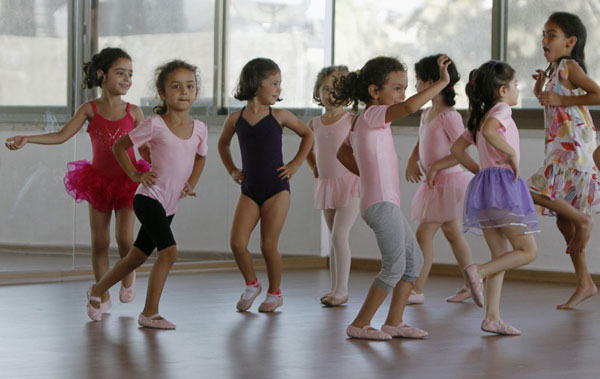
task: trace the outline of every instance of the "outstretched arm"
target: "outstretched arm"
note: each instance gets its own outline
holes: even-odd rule
[[[20,136],[20,135],[8,138],[5,143],[6,147],[11,150],[16,150],[22,148],[25,144],[30,143],[49,145],[61,144],[69,139],[81,129],[85,122],[93,117],[93,111],[91,105],[88,103],[81,105],[71,120],[68,121],[60,131],[51,133],[27,136]]]

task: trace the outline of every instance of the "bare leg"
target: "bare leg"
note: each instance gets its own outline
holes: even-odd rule
[[[278,248],[279,237],[286,219],[290,204],[290,193],[287,191],[281,191],[264,202],[260,210],[261,224],[261,250],[265,260],[269,282],[269,290],[272,292],[278,292],[280,288],[282,269],[282,263],[280,254]]]
[[[570,254],[571,259],[574,267],[577,280],[576,289],[570,298],[564,303],[557,305],[557,309],[572,309],[581,302],[597,293],[597,288],[589,272],[586,262],[585,251],[578,254]],[[559,229],[567,242],[573,239],[575,234],[575,225],[571,222],[559,216],[558,216],[556,221]]]
[[[123,258],[129,253],[133,244],[133,232],[135,221],[135,215],[132,209],[127,207],[125,207],[115,211],[115,235],[118,247],[120,257]],[[126,276],[122,281],[123,287],[129,288],[133,283],[134,274],[132,273]]]
[[[489,275],[486,280],[485,293],[486,300],[485,305],[485,319],[492,321],[500,321],[500,310],[499,310],[504,273],[504,271],[500,271]],[[508,247],[507,240],[498,228],[492,228],[488,229],[483,229],[484,236],[491,253],[492,260],[498,258],[508,251]]]
[[[145,262],[149,257],[134,245],[128,255],[117,262],[109,272],[92,287],[91,295],[96,297],[105,292],[115,284],[120,281],[134,270]],[[91,301],[92,306],[98,309],[99,304],[95,301]]]
[[[451,247],[457,262],[461,270],[461,274],[463,272],[462,268],[463,268],[473,263],[472,253],[469,245],[463,235],[461,225],[459,220],[453,220],[442,224],[442,230]],[[466,277],[464,287],[469,289],[469,284]]]
[[[233,220],[230,241],[231,248],[236,262],[246,282],[252,282],[257,279],[253,266],[252,257],[248,249],[248,243],[252,232],[258,222],[260,214],[258,205],[243,193],[240,197]]]
[[[91,235],[92,261],[92,266],[96,283],[109,271],[109,261],[108,252],[110,244],[110,227],[111,213],[103,212],[96,209],[89,203],[89,216]],[[101,297],[102,303],[109,299],[109,292],[103,292]]]
[[[413,283],[407,282],[409,281],[400,280],[394,289],[388,314],[388,315],[384,325],[397,326],[403,323],[403,313],[409,297],[411,289],[413,288]]]
[[[530,263],[537,257],[537,248],[534,237],[530,234],[526,235],[522,233],[522,228],[518,226],[508,226],[499,228],[484,228],[483,231],[493,256],[492,260],[478,266],[479,275],[482,279],[498,273]],[[513,250],[507,252],[506,244],[502,246],[503,251],[497,249],[491,244],[499,243],[500,238],[510,240]],[[493,241],[488,241],[488,235]]]
[[[423,222],[418,225],[416,232],[416,238],[423,254],[424,262],[420,275],[414,286],[415,293],[422,294],[431,269],[433,261],[433,241],[434,237],[441,225],[440,223],[427,222]]]
[[[575,228],[575,231],[570,241],[567,241],[567,252],[570,254],[577,254],[582,253],[589,241],[594,225],[594,221],[592,217],[581,212],[573,207],[564,200],[562,199],[551,200],[550,198],[531,192],[534,203],[549,209],[557,213],[558,216],[574,224]]]
[[[145,306],[142,312],[144,316],[149,317],[155,314],[159,313],[159,303],[167,276],[175,261],[176,261],[177,253],[176,245],[173,245],[158,252],[158,259],[154,264],[148,280],[148,285]],[[158,321],[163,317],[157,317]]]
[[[371,285],[368,293],[364,303],[359,312],[357,316],[351,325],[360,328],[369,325],[374,315],[381,305],[385,299],[387,295],[386,290],[382,287]]]

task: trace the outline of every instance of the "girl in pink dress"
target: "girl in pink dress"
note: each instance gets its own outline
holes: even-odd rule
[[[453,107],[456,94],[454,86],[460,77],[453,62],[447,67],[450,78],[448,86],[432,99],[432,107],[424,110],[421,115],[418,141],[408,161],[405,177],[407,181],[420,184],[413,198],[411,208],[412,219],[420,223],[415,234],[424,256],[424,263],[422,271],[408,300],[409,304],[423,304],[425,300],[424,289],[433,262],[433,240],[436,233],[441,228],[452,249],[458,263],[461,268],[472,263],[472,256],[470,247],[463,236],[460,221],[462,216],[464,197],[467,186],[473,175],[464,171],[450,153],[450,146],[464,131],[462,116]],[[422,58],[415,66],[417,81],[416,88],[419,93],[440,79],[437,64],[439,54]],[[466,280],[465,286],[452,296],[447,298],[447,302],[460,302],[472,296]],[[423,173],[426,179],[422,182]]]
[[[537,255],[537,246],[532,233],[539,231],[536,211],[524,180],[519,175],[519,133],[511,114],[511,106],[516,105],[518,100],[517,77],[513,68],[505,62],[489,61],[471,72],[466,88],[469,104],[468,130],[454,142],[451,152],[460,163],[476,175],[469,183],[465,197],[463,217],[463,230],[483,234],[492,256],[492,260],[480,265],[472,264],[463,268],[469,281],[474,302],[479,306],[483,307],[484,289],[482,279],[486,278],[485,295],[485,317],[481,325],[482,331],[506,335],[520,335],[520,330],[502,321],[499,310],[504,271],[533,262]],[[472,144],[476,144],[480,163],[476,164],[465,150]],[[508,247],[509,242],[513,250]]]
[[[444,54],[437,61],[441,79],[428,88],[404,101],[408,80],[405,66],[395,58],[379,57],[369,60],[361,69],[342,78],[334,86],[334,96],[336,105],[353,104],[356,112],[359,102],[366,103],[366,109],[353,119],[351,131],[336,155],[344,166],[360,177],[360,208],[363,219],[373,230],[382,256],[380,272],[373,282],[359,313],[346,330],[348,337],[381,340],[389,340],[393,337],[410,338],[424,338],[428,335],[426,331],[404,324],[403,314],[411,290],[422,269],[423,257],[414,235],[400,208],[400,184],[398,160],[391,129],[391,122],[415,112],[447,86],[449,79],[447,68],[450,62]],[[369,324],[389,292],[393,293],[387,318],[380,331]]]
[[[100,280],[109,270],[110,223],[113,210],[116,221],[115,233],[120,256],[124,257],[132,246],[135,216],[132,207],[133,197],[139,184],[130,180],[117,162],[112,152],[112,146],[115,141],[132,130],[144,120],[140,107],[124,102],[121,98],[131,86],[133,70],[130,56],[120,48],[106,48],[93,56],[90,62],[84,64],[84,86],[91,89],[97,87],[102,89],[101,97],[82,105],[68,123],[58,132],[40,135],[17,136],[7,139],[6,146],[13,151],[29,143],[49,145],[64,143],[79,131],[88,121],[88,131],[92,143],[93,153],[92,162],[82,160],[68,163],[64,182],[67,193],[73,197],[76,202],[87,201],[89,205],[92,253],[92,265],[95,279]],[[135,296],[135,272],[123,278],[119,294],[120,302],[131,302]],[[148,171],[149,166],[143,159],[136,162],[133,148],[127,151],[130,161],[141,171]],[[109,292],[102,294],[102,311],[107,311],[111,306]],[[146,157],[146,151],[142,149],[140,153]]]
[[[189,112],[198,95],[197,67],[180,60],[175,60],[157,68],[155,84],[162,103],[154,108],[155,115],[142,122],[139,127],[119,139],[114,145],[113,150],[117,160],[132,181],[143,184],[136,191],[133,203],[135,214],[142,226],[129,253],[122,259],[99,281],[88,289],[87,314],[94,321],[102,321],[102,313],[99,307],[99,296],[146,261],[155,249],[159,253],[149,277],[145,306],[138,318],[139,326],[161,329],[176,329],[175,324],[162,317],[159,312],[159,303],[168,274],[177,257],[177,249],[171,225],[181,199],[188,196],[196,196],[194,189],[204,168],[207,149],[207,126],[200,121],[190,119]],[[132,147],[138,148],[149,143],[152,162],[152,172],[140,172],[127,158],[127,150]]]
[[[348,280],[351,263],[351,254],[349,242],[349,234],[359,211],[359,177],[352,173],[337,160],[336,155],[338,149],[350,131],[351,123],[351,114],[345,111],[344,107],[332,104],[331,94],[334,81],[349,72],[346,66],[331,66],[323,68],[319,73],[313,91],[313,100],[325,108],[325,113],[309,121],[308,125],[313,132],[315,141],[314,150],[309,153],[307,161],[312,169],[316,179],[314,191],[314,203],[316,209],[322,209],[324,218],[331,234],[332,246],[329,261],[331,280],[331,290],[320,298],[321,303],[330,306],[337,306],[348,302]]]

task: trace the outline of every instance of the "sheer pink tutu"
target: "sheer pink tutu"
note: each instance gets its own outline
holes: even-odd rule
[[[434,180],[434,185],[431,189],[425,181],[419,186],[413,198],[411,206],[411,215],[413,220],[420,222],[440,222],[440,223],[462,218],[465,193],[469,182],[473,177],[473,173],[461,171],[445,172],[438,172]]]
[[[316,209],[339,209],[347,206],[351,198],[360,196],[359,187],[360,189],[360,180],[358,176],[352,174],[333,178],[318,178],[315,183],[314,192],[314,203]]]
[[[94,208],[104,212],[111,212],[112,210],[127,207],[132,207],[132,201],[139,183],[133,182],[122,170],[114,176],[98,170],[92,166],[92,163],[86,160],[81,160],[67,163],[67,172],[64,178],[65,188],[68,194],[74,198],[76,202],[88,201]],[[141,159],[134,164],[138,171],[146,172],[150,170],[150,165],[145,161]]]

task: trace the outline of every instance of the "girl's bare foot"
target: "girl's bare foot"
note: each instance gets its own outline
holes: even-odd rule
[[[592,282],[587,285],[583,286],[577,286],[575,291],[566,303],[561,304],[557,305],[556,309],[572,309],[576,307],[579,303],[592,296],[596,294],[598,290],[595,284]]]

